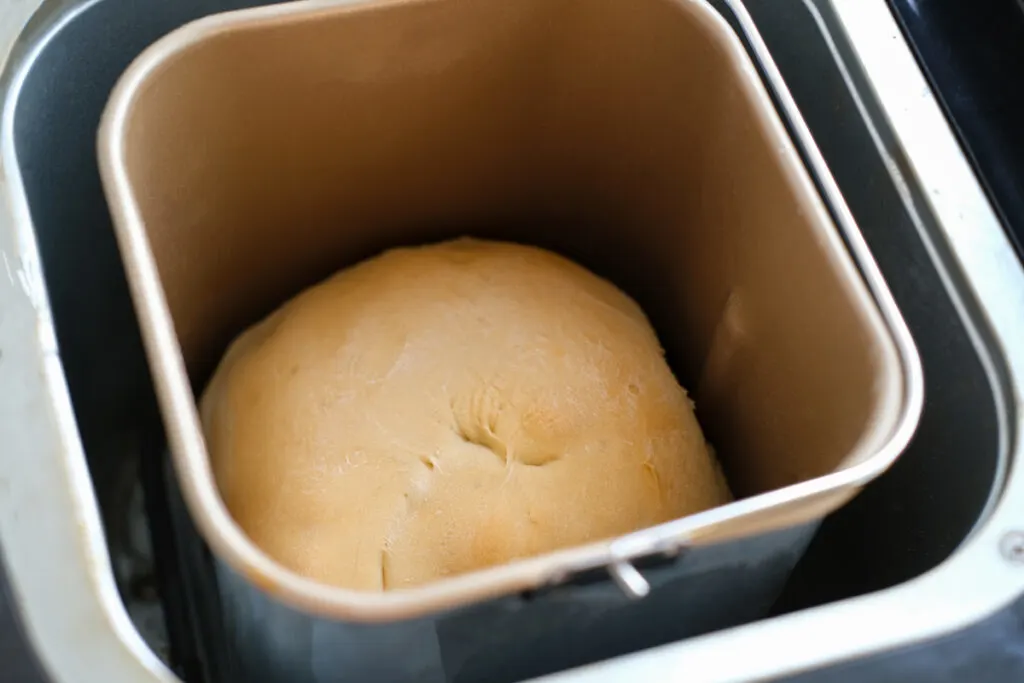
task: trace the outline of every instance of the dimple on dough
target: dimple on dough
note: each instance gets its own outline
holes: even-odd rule
[[[400,588],[633,531],[725,503],[731,496],[693,414],[691,402],[670,371],[654,332],[639,307],[613,285],[564,258],[541,249],[505,243],[464,239],[422,247],[395,249],[343,271],[305,291],[237,338],[222,361],[201,400],[201,414],[216,481],[230,513],[254,542],[283,566],[325,584],[366,591]]]

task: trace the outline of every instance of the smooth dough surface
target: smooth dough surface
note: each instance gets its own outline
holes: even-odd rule
[[[419,585],[435,579],[622,534],[728,502],[730,496],[684,392],[669,369],[654,331],[637,305],[613,285],[558,255],[527,246],[464,239],[423,247],[396,249],[358,264],[305,291],[240,336],[229,349],[201,401],[201,414],[216,480],[230,512],[253,541],[281,564],[309,578],[351,589],[374,591]]]

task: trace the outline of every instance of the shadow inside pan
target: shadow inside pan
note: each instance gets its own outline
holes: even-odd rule
[[[200,15],[263,3],[240,0],[96,0],[56,12],[42,11],[26,31],[20,54],[11,65],[26,69],[24,83],[4,96],[15,98],[13,143],[42,257],[62,359],[81,436],[99,498],[122,594],[145,637],[191,683],[218,676],[216,606],[202,576],[205,552],[193,532],[172,526],[163,482],[162,449],[157,406],[96,166],[95,137],[101,110],[116,79],[138,53],[161,35]],[[998,474],[998,417],[989,379],[916,228],[911,223],[815,21],[800,0],[750,0],[746,1],[855,216],[915,337],[925,369],[926,403],[916,439],[894,468],[824,523],[776,611],[797,609],[888,587],[935,567],[965,538],[983,510]],[[141,534],[151,531],[153,559]]]

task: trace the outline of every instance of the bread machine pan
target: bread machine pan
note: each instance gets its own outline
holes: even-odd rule
[[[750,620],[768,608],[820,519],[890,465],[909,440],[921,409],[921,373],[915,349],[859,234],[841,210],[838,231],[773,103],[738,35],[702,0],[412,0],[387,2],[299,2],[218,15],[187,25],[156,43],[134,62],[112,93],[99,134],[100,167],[165,420],[178,482],[191,516],[216,555],[226,623],[245,680],[506,680],[575,664],[572,639],[607,642],[608,653]],[[739,498],[734,503],[626,536],[404,590],[371,595],[318,585],[276,565],[242,534],[219,498],[208,463],[194,398],[232,337],[297,291],[346,265],[391,246],[427,242],[463,234],[533,243],[561,252],[619,284],[647,310]],[[509,645],[536,653],[520,663]],[[785,86],[765,69],[776,97]]]

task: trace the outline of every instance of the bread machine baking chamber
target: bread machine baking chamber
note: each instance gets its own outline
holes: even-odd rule
[[[227,630],[245,680],[510,680],[575,664],[572,639],[608,641],[608,656],[660,637],[669,640],[758,618],[769,607],[820,520],[893,462],[909,439],[921,408],[921,372],[911,340],[856,231],[843,221],[838,231],[737,34],[702,0],[478,0],[416,0],[401,2],[300,2],[219,15],[187,25],[155,44],[134,62],[113,93],[100,130],[99,161],[165,421],[178,482],[192,517],[216,556]],[[344,266],[391,246],[429,242],[464,234],[519,241],[554,249],[609,278],[638,300],[658,331],[671,366],[696,400],[699,417],[723,464],[737,502],[626,536],[408,589],[372,595],[318,585],[275,564],[243,535],[220,501],[208,462],[194,400],[231,338],[293,294]],[[509,645],[536,653],[521,663]]]

